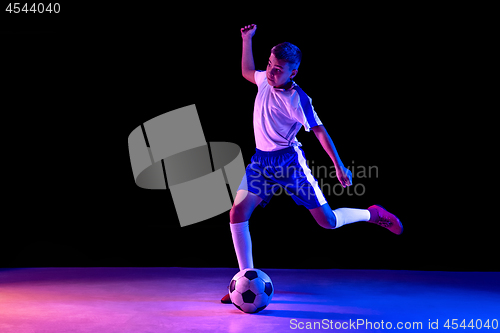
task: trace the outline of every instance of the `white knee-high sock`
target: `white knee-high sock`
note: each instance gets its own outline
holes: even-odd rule
[[[231,231],[233,243],[235,250],[238,262],[239,268],[241,270],[248,268],[254,268],[253,265],[252,248],[251,239],[249,231],[249,222],[245,220],[245,222],[230,224]]]
[[[364,209],[342,208],[337,209],[332,211],[336,217],[336,229],[344,225],[356,222],[367,221],[370,219],[370,213],[368,210]]]

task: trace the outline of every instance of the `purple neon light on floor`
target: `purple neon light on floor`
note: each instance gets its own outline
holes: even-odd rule
[[[47,332],[89,332],[98,333],[121,332],[185,332],[189,331],[214,332],[285,332],[296,331],[318,322],[322,323],[321,330],[358,320],[370,321],[375,327],[360,326],[357,331],[376,331],[376,323],[390,322],[394,329],[397,322],[422,322],[422,331],[428,331],[429,322],[439,321],[439,331],[447,319],[472,320],[500,320],[500,272],[443,272],[364,270],[305,270],[263,269],[273,280],[276,292],[270,305],[259,314],[244,314],[232,305],[220,304],[219,299],[227,292],[226,286],[238,269],[218,268],[28,268],[0,270],[0,333]]]

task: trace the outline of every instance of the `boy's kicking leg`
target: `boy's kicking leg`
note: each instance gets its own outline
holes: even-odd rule
[[[237,193],[233,206],[230,212],[230,225],[233,243],[237,257],[239,268],[241,270],[248,268],[253,268],[252,245],[249,230],[249,219],[252,213],[262,200],[259,196],[245,190],[240,189]],[[221,299],[221,303],[230,304],[231,302],[228,294]]]
[[[327,202],[321,206],[309,210],[319,225],[327,229],[331,229],[338,228],[346,224],[357,222],[369,222],[377,224],[400,236],[403,231],[403,226],[397,217],[378,205],[374,205],[366,209],[340,208],[332,211]]]

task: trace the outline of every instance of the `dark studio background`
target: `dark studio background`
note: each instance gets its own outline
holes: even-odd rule
[[[259,25],[254,40],[254,58],[258,69],[265,69],[271,47],[286,40],[300,46],[304,56],[296,81],[313,100],[314,107],[330,134],[346,166],[377,166],[378,178],[353,180],[365,186],[364,196],[327,195],[331,208],[346,207],[365,208],[377,202],[400,217],[406,231],[399,237],[375,225],[359,223],[328,231],[318,226],[308,211],[286,196],[274,197],[267,208],[257,208],[250,221],[256,268],[333,268],[443,270],[497,270],[493,233],[471,226],[471,219],[464,217],[464,210],[480,194],[467,189],[455,160],[463,139],[458,137],[460,114],[469,102],[457,83],[461,78],[454,69],[463,56],[457,36],[463,37],[462,25],[450,24],[445,13],[404,8],[387,11],[383,8],[331,8],[331,13],[314,19],[298,10],[288,19],[282,18],[285,13],[268,12],[258,16],[229,13],[221,7],[186,11],[163,8],[87,8],[64,4],[64,14],[56,18],[3,17],[2,44],[8,59],[3,64],[8,89],[3,91],[4,131],[4,208],[0,267],[52,266],[174,266],[237,267],[229,227],[229,212],[192,226],[180,228],[169,191],[143,190],[134,184],[126,140],[133,129],[153,117],[190,104],[196,105],[207,141],[228,141],[240,145],[246,164],[254,152],[252,113],[256,87],[243,79],[240,73],[241,46],[240,27],[253,23]],[[316,165],[333,165],[312,132],[301,131],[298,135],[307,158]],[[339,181],[335,178],[327,181],[332,187]]]

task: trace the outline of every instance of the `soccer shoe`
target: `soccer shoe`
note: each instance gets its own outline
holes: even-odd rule
[[[368,222],[377,224],[398,235],[402,234],[403,230],[403,226],[397,217],[386,210],[382,206],[378,205],[373,205],[368,208],[370,214],[370,218]]]
[[[232,304],[232,302],[230,298],[229,293],[227,294],[221,299],[221,303],[226,304]]]

